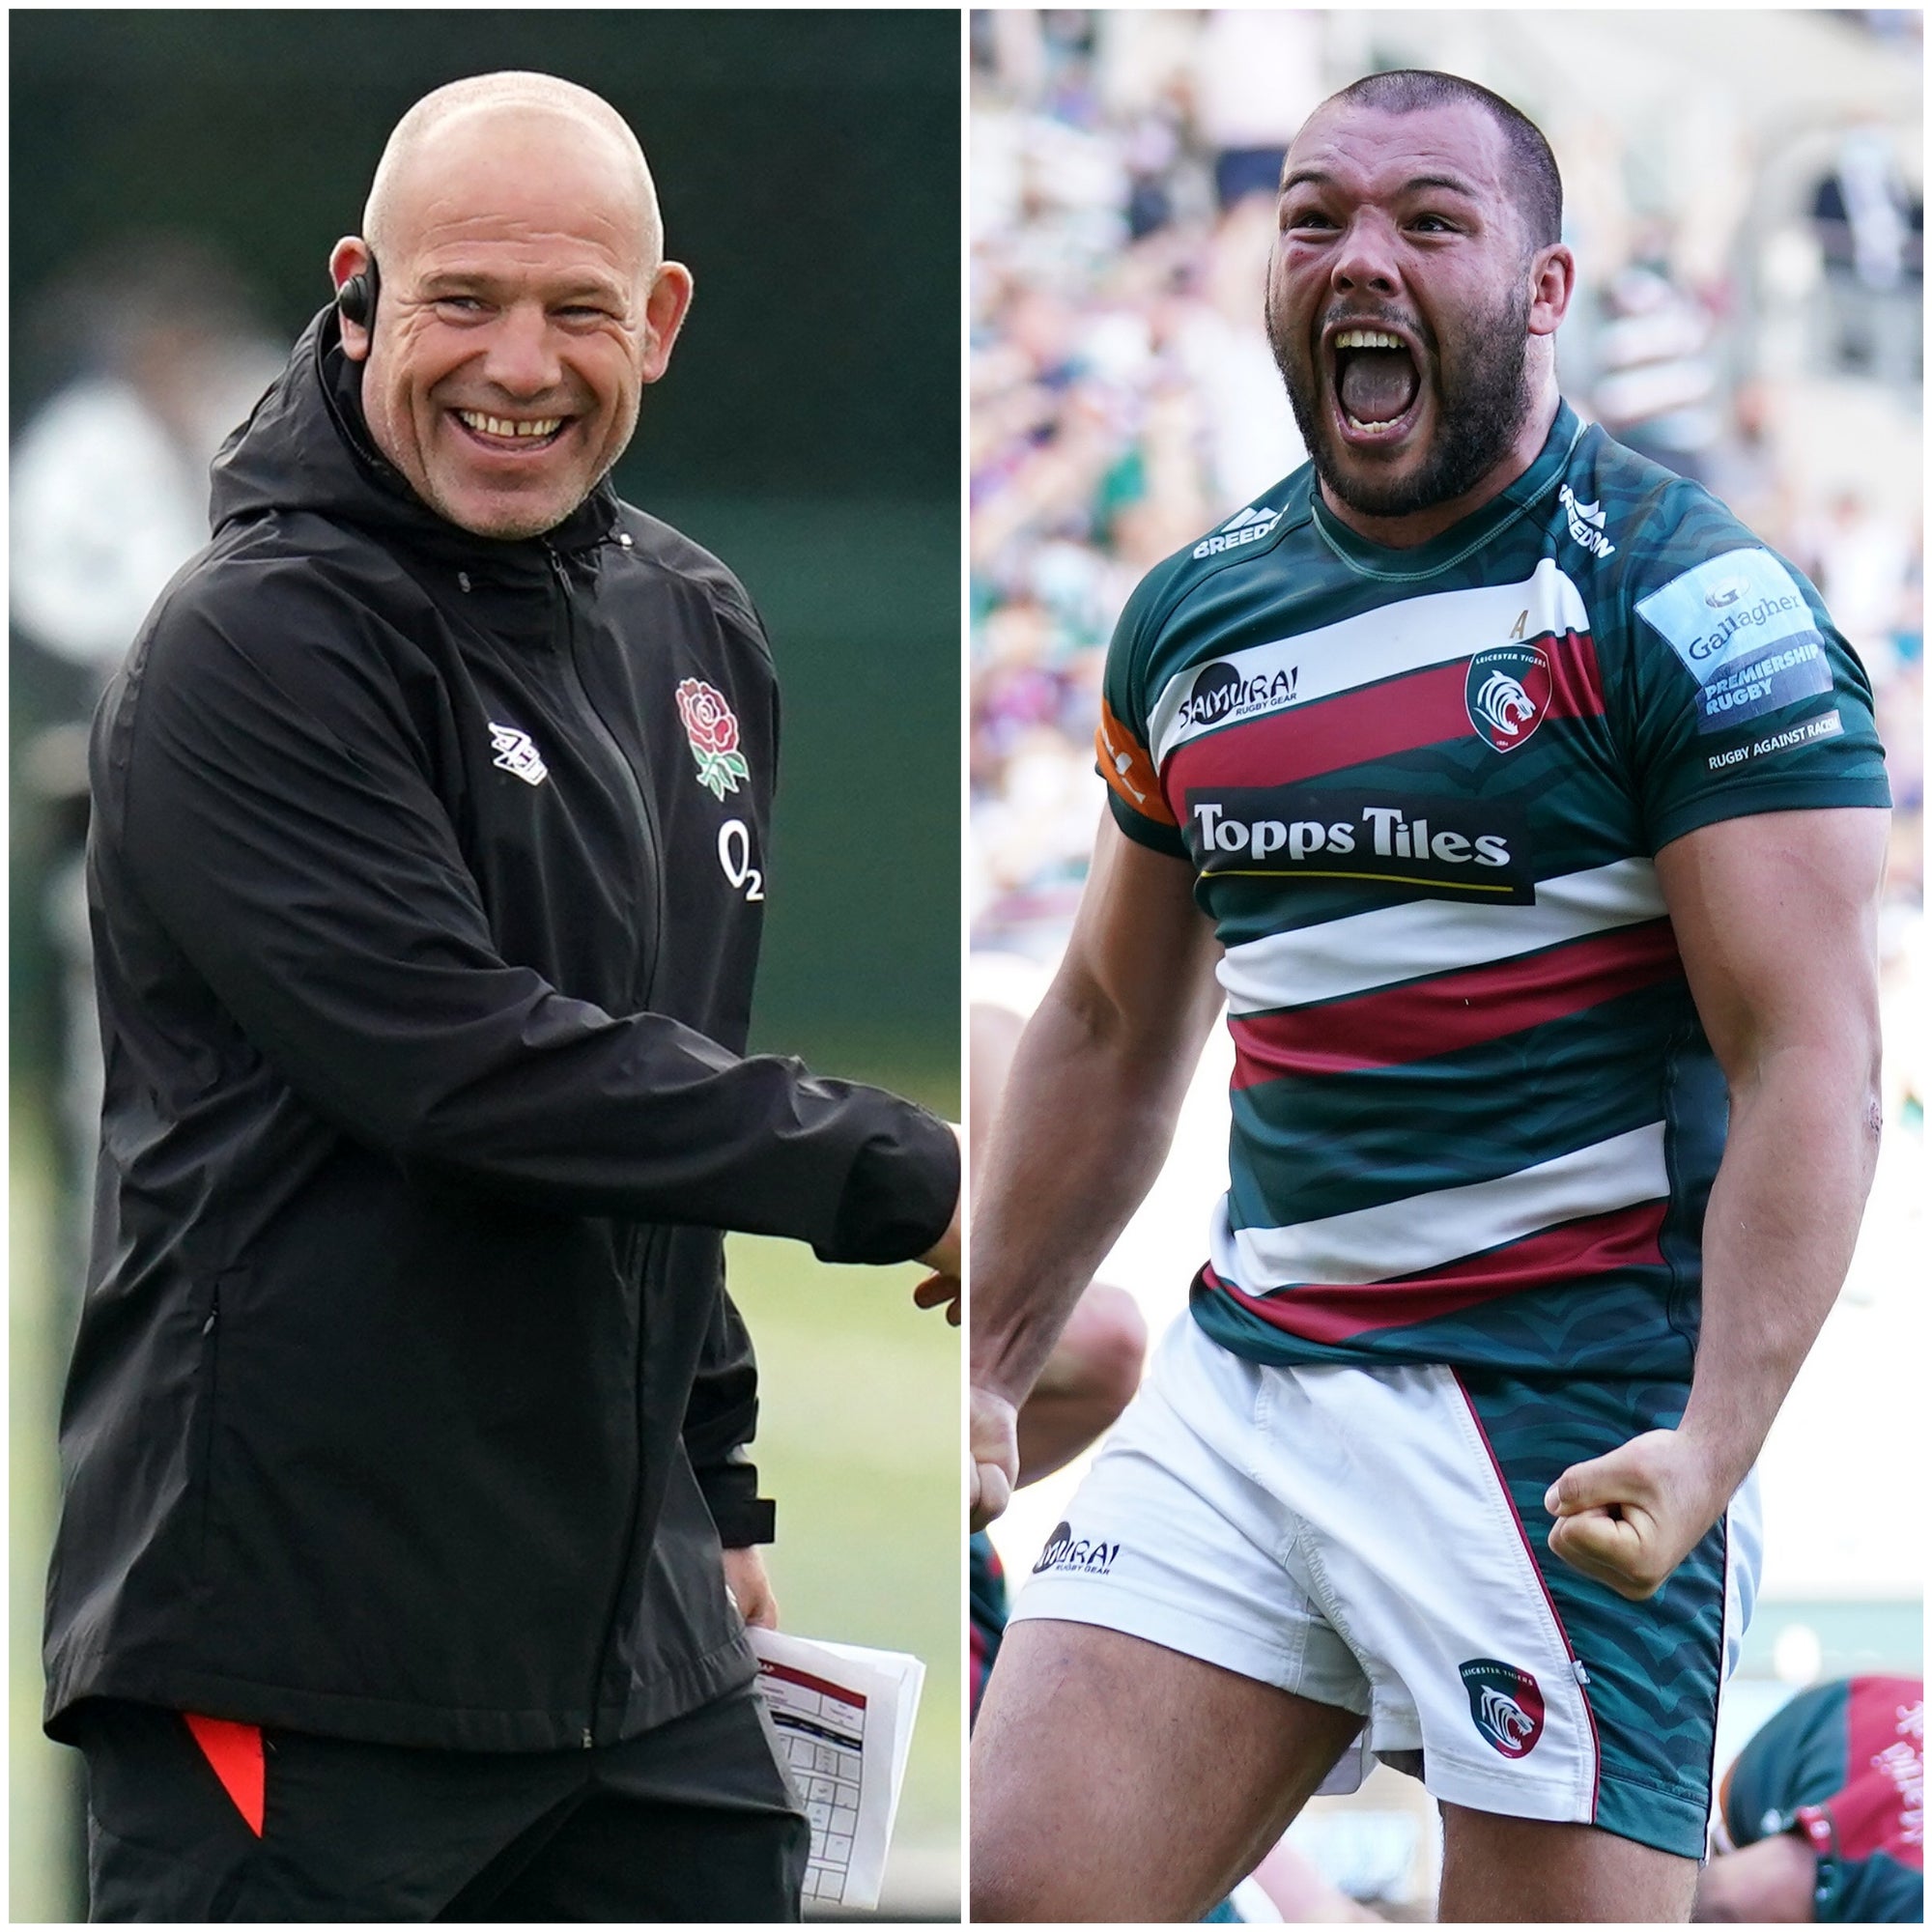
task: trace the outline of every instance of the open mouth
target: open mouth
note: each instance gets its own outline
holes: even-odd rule
[[[567,416],[509,417],[457,408],[449,412],[470,441],[494,453],[518,455],[536,452],[553,446],[569,428],[574,418]]]
[[[1416,358],[1403,338],[1390,330],[1357,324],[1338,328],[1327,339],[1331,356],[1332,387],[1344,439],[1357,447],[1398,442],[1413,425],[1421,407],[1423,385]]]

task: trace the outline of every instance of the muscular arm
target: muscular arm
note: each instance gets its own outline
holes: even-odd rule
[[[1192,1071],[1221,1001],[1212,971],[1219,952],[1210,925],[1193,902],[1191,871],[1183,863],[1136,845],[1118,830],[1109,812],[1102,820],[1094,865],[1063,967],[1022,1037],[995,1120],[975,1211],[971,1322],[976,1463],[1002,1467],[1009,1485],[1015,1471],[1011,1415],[1032,1387],[1080,1293],[1160,1170]],[[983,1515],[1005,1504],[995,1483]]]
[[[1880,1122],[1875,917],[1889,818],[1876,810],[1775,812],[1720,822],[1684,836],[1658,853],[1657,868],[1695,1004],[1730,1092],[1730,1130],[1705,1218],[1701,1333],[1688,1407],[1676,1431],[1655,1433],[1566,1473],[1551,1491],[1554,1551],[1633,1600],[1650,1596],[1719,1516],[1756,1458],[1775,1416],[1842,1285],[1876,1159]]]
[[[1845,1277],[1873,1173],[1881,1125],[1875,921],[1888,814],[1861,810],[1769,815],[1708,828],[1666,848],[1658,865],[1698,1009],[1727,1081],[1731,1106],[1729,1137],[1705,1219],[1702,1326],[1691,1397],[1680,1429],[1705,1442],[1732,1488],[1747,1473]]]

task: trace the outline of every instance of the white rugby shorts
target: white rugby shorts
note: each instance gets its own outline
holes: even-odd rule
[[[1703,1850],[1718,1689],[1733,1662],[1755,1587],[1759,1544],[1754,1479],[1658,1599],[1634,1605],[1570,1571],[1548,1552],[1541,1492],[1570,1463],[1675,1418],[1670,1388],[1640,1384],[1584,1393],[1434,1366],[1271,1366],[1235,1356],[1182,1317],[1162,1342],[1148,1381],[1104,1446],[1017,1599],[1011,1615],[1103,1625],[1367,1719],[1362,1732],[1321,1789],[1354,1790],[1375,1754],[1423,1753],[1427,1788],[1452,1803],[1526,1818],[1589,1823],[1694,1858]]]

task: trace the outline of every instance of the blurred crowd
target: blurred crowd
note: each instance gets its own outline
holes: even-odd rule
[[[187,234],[140,230],[72,259],[16,316],[14,402],[27,405],[10,462],[10,869],[14,900],[12,952],[15,1067],[55,1103],[57,1167],[66,1209],[56,1233],[64,1321],[78,1300],[101,1075],[82,867],[87,817],[86,736],[92,712],[161,588],[208,538],[208,467],[226,435],[246,415],[284,359],[244,279],[221,254]]]
[[[1330,91],[1375,66],[1444,64],[1513,92],[1464,27],[1459,50],[1377,40],[1398,16],[1311,12],[981,12],[972,23],[971,245],[972,761],[969,911],[975,946],[1050,959],[1065,939],[1102,798],[1090,754],[1101,664],[1115,618],[1140,576],[1299,465],[1304,454],[1260,326],[1261,294],[1281,156],[1306,113]],[[1714,113],[1695,152],[1664,166],[1635,117],[1598,98],[1553,113],[1533,98],[1567,178],[1566,236],[1579,255],[1578,296],[1558,345],[1564,390],[1587,420],[1721,495],[1752,528],[1810,574],[1872,673],[1899,807],[1888,950],[1913,946],[1921,889],[1921,554],[1916,421],[1921,399],[1922,199],[1896,130],[1873,115],[1789,117],[1774,152],[1762,127]],[[1822,30],[1916,59],[1918,15],[1846,14]],[[1860,401],[1894,440],[1869,473],[1816,441],[1858,434]]]
[[[58,1165],[69,1210],[57,1232],[65,1312],[77,1297],[101,1085],[82,866],[87,818],[86,731],[94,707],[163,585],[208,539],[208,468],[221,442],[267,386],[282,361],[246,282],[221,255],[188,235],[145,230],[75,258],[21,312],[15,333],[16,390],[31,397],[10,464],[11,867],[16,901],[13,948],[16,1068],[44,1083],[56,1105]]]

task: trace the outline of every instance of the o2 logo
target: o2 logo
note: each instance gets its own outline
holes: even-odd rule
[[[717,848],[720,865],[728,885],[734,890],[742,890],[747,902],[760,902],[765,898],[762,872],[751,864],[751,838],[748,827],[741,819],[731,818],[722,824],[719,831]]]

